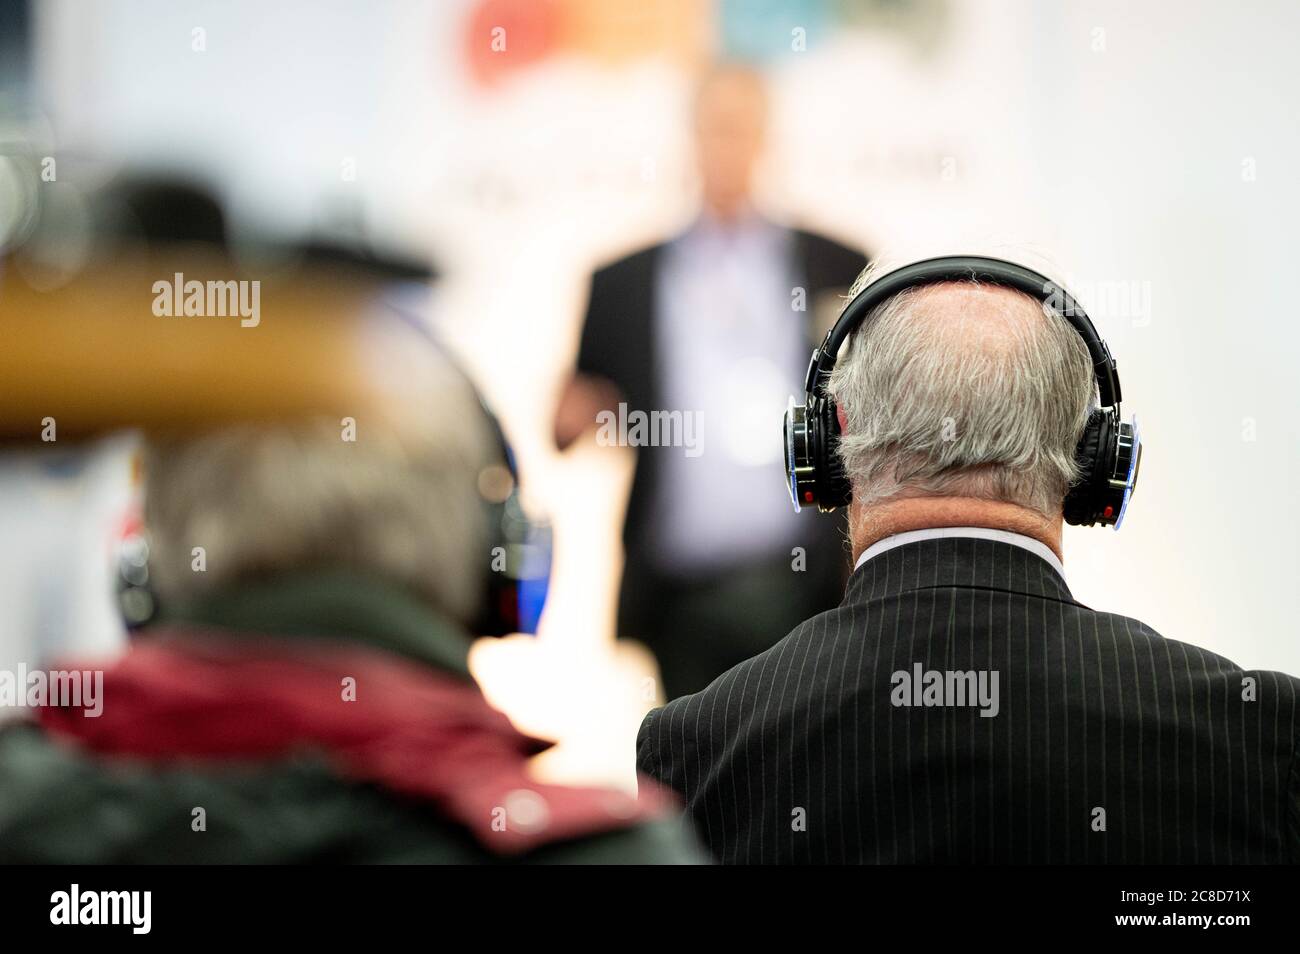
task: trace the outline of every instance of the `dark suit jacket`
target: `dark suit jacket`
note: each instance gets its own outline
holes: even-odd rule
[[[1083,607],[1048,562],[1007,542],[967,539],[914,541],[879,554],[854,572],[841,606],[806,621],[770,650],[731,669],[703,691],[650,713],[638,737],[638,766],[684,795],[695,825],[717,858],[729,862],[1275,863],[1300,861],[1300,766],[1297,752],[1299,679],[1273,672],[1243,671],[1223,657],[1161,636],[1141,622]],[[975,706],[894,706],[895,671],[999,671],[999,713],[983,718]]]
[[[616,385],[631,409],[664,410],[661,394],[662,367],[656,330],[656,275],[665,245],[660,244],[633,254],[597,271],[594,275],[576,363],[577,372],[603,377]],[[795,267],[807,292],[808,310],[793,314],[810,322],[815,317],[811,302],[829,291],[846,291],[866,264],[866,257],[831,240],[808,232],[794,231]],[[656,448],[640,449],[624,531],[629,570],[634,573],[646,560],[645,531],[659,470]],[[838,552],[833,521],[824,521],[828,528],[820,535]],[[809,355],[816,342],[809,327]],[[773,440],[780,440],[774,429]]]

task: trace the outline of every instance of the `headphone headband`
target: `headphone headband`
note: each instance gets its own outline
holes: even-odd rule
[[[1004,286],[1020,291],[1050,307],[1070,324],[1082,338],[1090,354],[1102,407],[1118,407],[1122,396],[1116,364],[1106,344],[1078,301],[1062,286],[1032,269],[1003,260],[980,256],[953,256],[928,259],[901,267],[871,282],[849,303],[813,355],[805,384],[807,393],[823,395],[843,342],[858,328],[873,308],[906,289],[944,282],[976,281]]]

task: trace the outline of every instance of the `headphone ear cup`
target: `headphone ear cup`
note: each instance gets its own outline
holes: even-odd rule
[[[1069,525],[1092,525],[1097,522],[1104,503],[1103,498],[1111,468],[1115,442],[1112,423],[1112,411],[1095,408],[1091,413],[1076,448],[1075,459],[1080,472],[1077,480],[1071,486],[1064,501],[1063,515]]]
[[[851,486],[838,450],[840,429],[837,406],[833,398],[827,397],[820,402],[819,427],[818,466],[821,486],[819,494],[819,507],[824,511],[830,511],[849,504],[851,500]]]

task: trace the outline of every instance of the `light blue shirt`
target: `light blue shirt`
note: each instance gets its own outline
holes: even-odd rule
[[[660,479],[652,512],[652,551],[663,570],[676,573],[706,570],[787,551],[799,541],[799,525],[787,495],[780,422],[790,396],[799,391],[810,348],[806,337],[804,312],[796,309],[795,288],[803,283],[795,262],[793,233],[752,215],[730,225],[704,218],[667,246],[660,263],[655,292],[661,393],[666,409],[695,413],[699,453],[685,454],[682,448],[659,448]]]

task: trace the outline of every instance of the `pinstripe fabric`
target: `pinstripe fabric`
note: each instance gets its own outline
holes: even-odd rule
[[[1074,601],[1059,574],[1037,555],[1001,541],[938,538],[889,549],[854,571],[841,606],[807,621],[770,649],[723,674],[709,688],[649,713],[638,735],[638,768],[682,793],[695,828],[718,859],[730,863],[1271,863],[1300,861],[1300,767],[1297,701],[1300,680],[1274,672],[1244,672],[1224,658],[1162,637],[1138,621],[1089,609]],[[999,713],[984,719],[974,706],[899,707],[891,703],[891,674],[918,664],[925,670],[996,670],[999,674]]]

